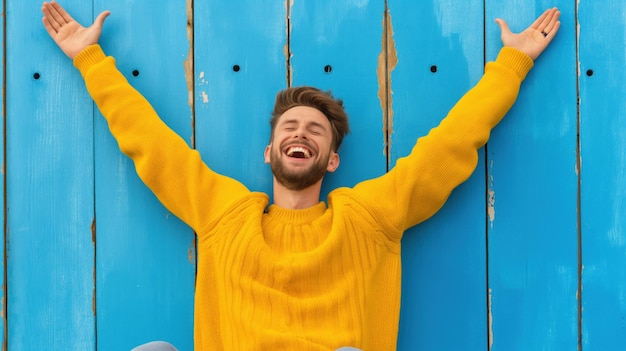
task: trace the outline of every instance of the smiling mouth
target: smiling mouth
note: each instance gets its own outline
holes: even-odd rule
[[[307,149],[303,147],[297,146],[294,146],[287,148],[286,152],[285,152],[287,156],[295,158],[307,159],[311,157],[311,152]]]

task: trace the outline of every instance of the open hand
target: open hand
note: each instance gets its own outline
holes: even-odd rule
[[[97,43],[101,33],[104,21],[111,12],[105,11],[99,14],[93,24],[88,27],[84,27],[76,21],[56,2],[51,2],[44,2],[42,6],[42,11],[44,16],[42,20],[44,26],[50,36],[59,47],[69,58],[73,59],[83,50],[90,45]]]
[[[560,13],[556,7],[545,11],[542,15],[538,17],[534,23],[522,32],[517,34],[511,32],[507,23],[502,19],[499,18],[494,21],[500,26],[501,32],[501,39],[504,46],[513,47],[527,54],[531,59],[535,60],[545,49],[556,35],[560,26],[560,20],[559,22]]]

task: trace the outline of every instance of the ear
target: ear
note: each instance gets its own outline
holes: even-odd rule
[[[271,148],[271,144],[269,145],[267,145],[264,152],[264,162],[267,164],[271,163],[270,162]]]
[[[338,153],[334,152],[332,152],[329,158],[328,166],[327,167],[327,171],[332,173],[333,172],[339,167],[340,162],[340,158]]]

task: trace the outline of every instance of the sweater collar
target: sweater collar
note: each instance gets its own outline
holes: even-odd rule
[[[304,209],[298,209],[296,210],[283,208],[276,205],[270,205],[268,211],[268,215],[272,218],[279,221],[288,222],[296,225],[305,223],[309,223],[317,219],[322,216],[325,212],[327,208],[325,202],[321,201],[314,206]]]

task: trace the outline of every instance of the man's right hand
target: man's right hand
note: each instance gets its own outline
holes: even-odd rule
[[[87,47],[93,44],[97,44],[102,31],[103,24],[106,18],[110,13],[109,11],[104,11],[99,14],[93,24],[88,27],[84,27],[76,21],[56,2],[53,1],[49,3],[45,1],[42,6],[42,11],[44,16],[42,19],[43,24],[48,33],[63,52],[72,60],[82,51]]]

